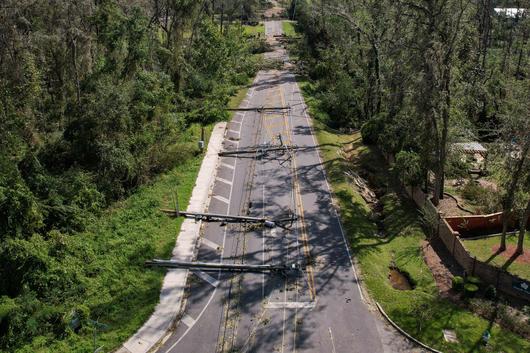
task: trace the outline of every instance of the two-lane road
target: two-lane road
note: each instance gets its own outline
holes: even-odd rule
[[[164,353],[261,352],[265,353],[278,352],[393,352],[388,343],[388,335],[364,302],[339,219],[332,206],[330,191],[304,102],[294,75],[288,70],[259,71],[242,107],[291,107],[285,110],[238,112],[228,126],[224,144],[226,149],[242,148],[265,143],[295,145],[302,148],[292,152],[270,153],[264,156],[252,155],[221,158],[209,208],[210,213],[245,214],[275,218],[296,214],[300,219],[289,229],[275,228],[271,229],[232,224],[224,226],[214,223],[203,224],[197,260],[255,264],[283,264],[299,263],[306,267],[300,274],[286,277],[266,274],[195,273],[190,277],[186,308],[173,333],[158,351]],[[265,24],[266,34],[274,44],[273,35],[281,34],[281,21],[270,21]],[[278,48],[270,57],[286,60],[285,51]]]

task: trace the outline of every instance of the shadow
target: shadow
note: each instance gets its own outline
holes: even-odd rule
[[[508,268],[521,254],[517,253],[513,253],[508,260],[503,264],[501,268],[504,270],[507,270]]]
[[[483,262],[488,263],[495,259],[496,257],[502,253],[503,252],[499,249],[498,249],[491,255],[490,256],[490,257]]]

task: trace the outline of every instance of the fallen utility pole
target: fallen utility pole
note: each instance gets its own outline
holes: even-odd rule
[[[291,266],[285,265],[262,265],[240,264],[215,263],[199,262],[192,262],[169,260],[154,259],[152,260],[145,261],[145,266],[154,267],[173,268],[192,269],[204,271],[218,271],[241,272],[275,273],[287,274],[290,272],[296,272],[300,271],[300,267],[296,264],[292,264]]]
[[[273,107],[269,107],[261,106],[262,107],[258,107],[238,108],[227,108],[224,110],[229,111],[255,111],[259,112],[273,110],[290,110],[290,106]]]
[[[220,156],[225,156],[241,154],[252,154],[254,153],[265,154],[268,152],[281,151],[296,150],[301,147],[294,145],[291,146],[287,145],[281,146],[263,147],[259,146],[257,147],[243,148],[239,149],[222,151],[217,154]]]
[[[282,224],[288,223],[292,223],[298,219],[295,215],[290,217],[273,220],[261,217],[241,216],[225,215],[221,214],[209,213],[191,212],[167,209],[162,209],[160,210],[170,216],[190,218],[194,219],[197,221],[215,221],[229,223],[260,223],[269,228],[273,228],[277,226],[281,228],[287,228]]]

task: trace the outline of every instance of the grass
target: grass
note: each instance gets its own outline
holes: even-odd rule
[[[109,351],[126,341],[150,316],[158,302],[160,290],[165,271],[157,269],[146,269],[143,265],[144,261],[153,258],[169,258],[183,219],[172,219],[159,212],[159,207],[173,207],[173,191],[178,187],[179,205],[184,206],[188,204],[203,157],[198,154],[170,171],[161,175],[149,185],[142,186],[130,197],[114,205],[93,222],[85,232],[69,235],[66,245],[70,251],[82,254],[80,263],[72,263],[72,267],[83,267],[86,275],[82,278],[86,291],[73,305],[86,307],[89,311],[89,318],[108,325],[108,329],[98,334],[97,346],[103,346],[105,351]],[[38,337],[16,352],[93,352],[93,328],[85,322],[78,334],[70,334],[60,340],[50,337]],[[198,140],[200,128],[194,125],[189,132],[188,139]],[[211,132],[211,125],[205,130],[208,138]]]
[[[282,21],[282,25],[283,33],[287,36],[296,36],[297,32],[296,33],[295,26],[296,22],[295,21],[291,21],[286,20]]]
[[[176,146],[177,150],[191,150],[187,160],[170,171],[161,175],[148,185],[142,186],[131,196],[125,200],[116,203],[106,211],[83,233],[70,235],[68,239],[68,245],[73,251],[85,253],[90,262],[71,264],[82,268],[87,272],[94,274],[82,279],[87,289],[85,295],[72,305],[89,308],[89,318],[108,325],[108,329],[98,333],[97,346],[103,346],[105,351],[109,351],[121,345],[141,327],[151,314],[158,303],[161,285],[166,271],[161,269],[146,269],[143,265],[144,261],[153,258],[169,258],[181,226],[182,219],[173,219],[159,212],[160,207],[174,208],[174,192],[177,188],[180,208],[185,208],[189,201],[203,157],[198,152],[197,142],[200,135],[200,125],[193,125],[182,136]],[[72,333],[60,340],[52,337],[37,337],[29,344],[16,351],[25,353],[64,352],[93,352],[93,328],[86,323],[76,335]],[[229,101],[229,108],[237,107],[246,95],[249,84],[239,88]],[[205,126],[205,132],[207,143],[213,126]]]
[[[429,269],[423,261],[421,247],[425,237],[420,226],[420,218],[413,204],[408,201],[400,199],[391,187],[392,181],[388,179],[388,171],[381,157],[372,149],[363,145],[359,133],[345,134],[329,129],[318,120],[314,120],[315,131],[321,148],[321,153],[332,189],[341,211],[341,218],[351,247],[359,263],[365,286],[371,297],[380,303],[391,318],[406,331],[425,343],[445,352],[521,352],[530,350],[530,343],[522,338],[495,325],[439,297],[435,283]],[[373,182],[380,187],[388,188],[387,193],[380,199],[383,204],[383,222],[387,235],[384,239],[376,237],[377,227],[370,214],[370,209],[363,199],[350,185],[344,174],[345,169],[367,169],[374,174]],[[388,281],[388,268],[392,260],[416,282],[415,290],[402,291],[394,289]],[[319,109],[319,102],[315,97],[312,85],[306,81],[302,81],[301,86],[312,116],[326,121],[326,114]],[[442,329],[452,329],[456,331],[460,344],[445,343],[442,334]],[[485,348],[480,345],[482,332],[489,327],[492,334],[489,346]],[[337,152],[342,149],[346,158],[340,157]]]
[[[247,25],[243,25],[243,33],[248,36],[257,36],[255,35],[263,36],[265,32],[265,28],[263,22],[260,22],[259,24],[255,26]]]
[[[469,250],[471,254],[476,256],[478,260],[483,261],[495,266],[500,267],[522,278],[530,280],[530,264],[520,263],[516,261],[511,261],[506,257],[501,254],[494,254],[492,247],[500,244],[500,235],[494,236],[480,239],[468,240],[463,240],[465,247]],[[516,233],[515,235],[508,235],[506,240],[508,246],[510,245],[517,246],[517,241],[518,237]],[[525,251],[530,251],[530,232],[527,231],[524,241],[524,247]]]

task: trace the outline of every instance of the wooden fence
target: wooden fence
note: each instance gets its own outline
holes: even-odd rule
[[[434,226],[436,235],[440,237],[445,246],[455,259],[465,270],[468,274],[479,277],[484,283],[493,285],[497,290],[522,299],[530,301],[530,281],[521,278],[506,271],[499,267],[491,265],[479,260],[468,251],[460,238],[460,233],[453,229],[460,229],[465,223],[466,231],[473,230],[473,227],[495,227],[502,223],[502,214],[479,215],[456,217],[442,217],[431,201],[429,195],[424,192],[421,188],[417,187],[403,186],[407,194],[415,203],[418,208],[437,215]],[[385,155],[387,162],[392,163],[393,159],[391,156]]]

